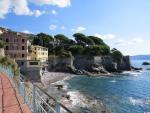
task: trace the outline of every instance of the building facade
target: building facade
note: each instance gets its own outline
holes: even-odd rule
[[[7,33],[7,32],[2,33],[4,34],[0,34],[1,41],[2,39],[5,43],[5,49],[4,47],[5,51],[5,55],[7,56],[11,56],[10,57],[16,60],[30,60],[31,58],[29,53],[29,49],[31,45],[30,41],[28,40],[26,36],[20,33],[12,32]]]
[[[42,62],[46,62],[48,59],[48,48],[47,48],[40,46],[32,45],[31,48],[31,52],[32,50],[31,55],[31,60],[40,60]]]

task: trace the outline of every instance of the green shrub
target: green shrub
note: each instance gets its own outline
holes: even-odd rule
[[[0,60],[0,64],[6,68],[11,68],[13,72],[13,74],[18,75],[19,75],[19,69],[18,64],[15,62],[16,61],[8,57],[1,57]]]
[[[1,39],[0,42],[0,48],[4,48],[5,44]]]

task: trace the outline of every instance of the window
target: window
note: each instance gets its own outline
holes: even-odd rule
[[[6,50],[9,50],[8,46],[6,46]]]
[[[30,65],[38,65],[38,62],[30,62]]]
[[[22,46],[22,50],[25,50],[25,48],[26,47]]]
[[[22,58],[26,57],[24,56],[26,55],[22,54]]]
[[[6,42],[9,42],[9,39],[6,39]]]
[[[25,42],[25,39],[22,39],[22,42]]]

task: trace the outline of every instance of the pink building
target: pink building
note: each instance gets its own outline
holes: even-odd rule
[[[4,31],[1,35],[0,33],[0,38],[6,43],[5,48],[5,52],[6,56],[10,56],[10,57],[15,59],[16,60],[30,60],[29,51],[29,49],[31,45],[30,41],[28,39],[29,35],[28,37],[27,34],[21,33],[12,32],[8,31],[10,32],[5,31],[5,33]]]

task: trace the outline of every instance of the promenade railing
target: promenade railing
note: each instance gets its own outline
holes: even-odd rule
[[[13,79],[15,83],[16,87],[23,98],[24,100],[24,104],[25,102],[33,113],[74,113],[71,111],[61,103],[60,104],[59,98],[55,98],[48,94],[45,90],[35,83],[29,80],[24,76],[20,74],[19,79],[20,80],[14,80],[14,76],[13,72],[12,72],[11,68],[7,68],[2,66],[1,64],[0,67],[0,72],[2,72],[6,74]]]

